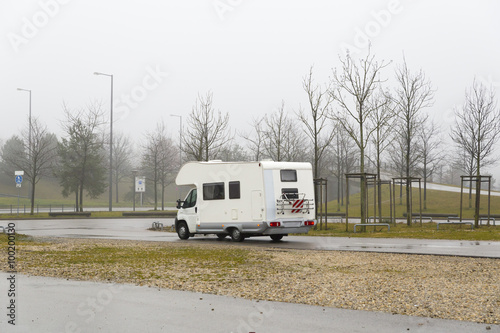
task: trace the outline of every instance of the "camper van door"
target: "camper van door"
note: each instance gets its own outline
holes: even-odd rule
[[[197,198],[197,188],[193,188],[189,193],[186,198],[182,208],[183,208],[183,214],[189,229],[191,233],[196,231],[196,227],[198,219]]]

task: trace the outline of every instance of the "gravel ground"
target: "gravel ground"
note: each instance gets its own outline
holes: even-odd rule
[[[129,283],[172,289],[193,291],[253,299],[299,303],[359,310],[381,311],[389,313],[469,321],[500,325],[500,260],[492,259],[375,253],[266,249],[223,244],[215,246],[211,244],[167,243],[103,240],[63,239],[52,241],[37,239],[46,242],[18,246],[18,272],[33,275],[72,279]],[[5,264],[0,269],[7,270]]]

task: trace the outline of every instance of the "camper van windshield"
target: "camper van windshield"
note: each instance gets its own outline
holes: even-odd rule
[[[197,190],[195,189],[193,189],[188,195],[185,200],[183,206],[183,208],[188,208],[193,207],[196,205],[197,195]]]
[[[281,174],[281,181],[284,182],[296,182],[297,180],[297,174],[296,170],[280,170]]]

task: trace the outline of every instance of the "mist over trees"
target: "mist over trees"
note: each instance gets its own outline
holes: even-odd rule
[[[497,105],[495,94],[491,86],[489,89],[474,79],[473,85],[465,92],[465,102],[461,109],[455,109],[455,124],[452,130],[451,137],[456,144],[464,152],[464,160],[469,162],[464,163],[470,173],[469,176],[476,176],[476,193],[480,193],[481,183],[479,179],[481,175],[481,168],[496,163],[498,158],[493,156],[495,145],[498,141],[500,133],[500,110]],[[475,218],[475,227],[479,226],[480,195],[476,195],[474,220]]]
[[[106,161],[105,138],[101,127],[105,123],[103,119],[103,111],[100,104],[94,102],[85,109],[79,110],[70,110],[65,104],[64,109],[66,119],[62,124],[65,134],[61,140],[58,147],[59,162],[58,171],[55,175],[59,180],[62,190],[63,196],[75,195],[75,206],[77,211],[83,211],[84,191],[91,198],[95,198],[104,193],[106,186]]]
[[[277,161],[304,161],[312,163],[315,178],[329,178],[339,212],[345,203],[345,175],[351,173],[376,173],[378,200],[378,218],[382,219],[382,194],[380,181],[393,178],[408,179],[422,177],[424,184],[424,209],[426,209],[427,182],[439,180],[454,182],[462,175],[479,176],[486,167],[494,165],[498,160],[495,153],[500,131],[500,113],[494,91],[475,80],[465,94],[463,106],[455,109],[455,121],[450,128],[438,127],[432,117],[433,112],[441,112],[431,108],[435,98],[435,90],[423,70],[411,71],[404,58],[401,64],[393,64],[377,57],[369,52],[358,58],[349,54],[339,57],[336,67],[329,73],[318,73],[312,65],[297,83],[302,92],[303,104],[293,105],[277,96],[275,105],[261,115],[254,115],[250,124],[240,124],[238,128],[230,128],[230,120],[237,124],[237,119],[229,119],[235,110],[218,110],[212,91],[197,96],[190,111],[185,113],[184,125],[178,133],[177,122],[158,122],[154,130],[143,133],[141,142],[134,142],[124,133],[114,133],[112,179],[116,204],[123,198],[131,198],[130,189],[122,186],[130,183],[133,170],[147,178],[146,196],[153,204],[155,209],[164,209],[169,185],[173,184],[180,162],[213,160],[240,161],[271,159]],[[44,177],[57,177],[63,196],[74,196],[76,210],[84,211],[84,197],[97,198],[106,192],[109,181],[106,176],[109,171],[109,134],[105,114],[109,111],[96,101],[83,108],[73,108],[63,105],[64,119],[61,124],[63,134],[61,138],[47,131],[47,127],[34,117],[31,130],[26,129],[19,135],[0,141],[0,170],[11,178],[15,170],[23,170],[30,185],[31,212],[36,199],[36,184]],[[457,150],[453,157],[444,153],[443,132],[448,133]],[[412,211],[408,186],[400,184],[399,203],[406,197],[406,211]],[[366,184],[360,181],[361,198],[366,196]],[[363,222],[367,218],[364,203],[360,213]],[[327,74],[329,78],[322,82],[315,80],[322,74]],[[407,223],[412,223],[409,213]]]
[[[418,153],[418,149],[416,149],[419,129],[423,126],[428,116],[422,112],[423,109],[431,106],[433,102],[434,92],[430,82],[425,76],[424,71],[411,72],[407,65],[405,58],[403,64],[397,67],[396,72],[397,85],[395,92],[394,102],[396,106],[399,120],[398,133],[403,142],[404,170],[404,176],[407,182],[406,191],[406,202],[407,212],[412,212],[412,206],[410,191],[412,186],[408,186],[411,178],[414,174],[414,170],[420,161]],[[407,213],[407,218],[407,225],[411,226],[411,214]]]

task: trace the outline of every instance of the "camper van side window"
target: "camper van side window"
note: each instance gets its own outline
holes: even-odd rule
[[[284,182],[297,182],[297,174],[296,170],[280,170],[281,177],[281,181]]]
[[[240,199],[240,182],[238,181],[233,181],[229,182],[229,199]]]
[[[203,200],[220,200],[225,199],[224,190],[224,183],[222,182],[220,183],[213,183],[203,184]]]

